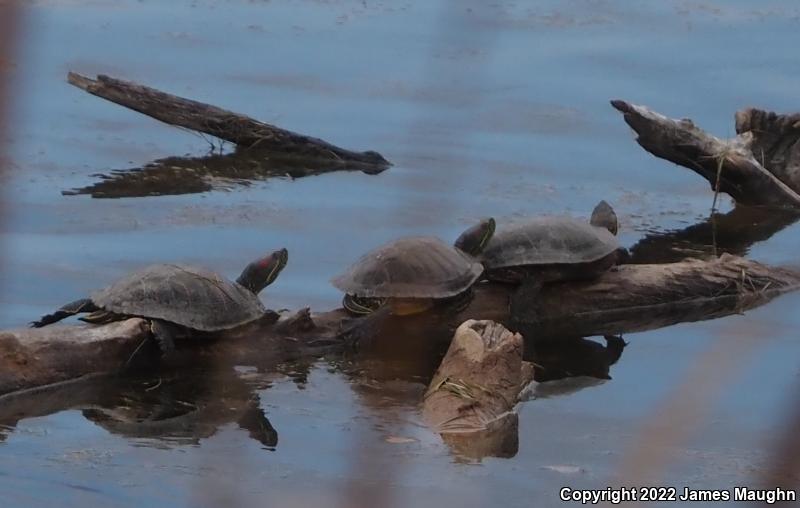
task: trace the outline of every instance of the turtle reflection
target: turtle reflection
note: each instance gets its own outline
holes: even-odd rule
[[[233,371],[226,374],[219,372],[210,377],[207,372],[191,374],[183,374],[167,378],[128,381],[117,390],[107,393],[106,397],[91,407],[82,410],[82,416],[110,432],[130,438],[145,438],[180,444],[198,444],[200,440],[211,437],[222,427],[230,423],[235,423],[251,437],[265,447],[273,449],[277,446],[278,435],[260,407],[258,396]]]
[[[49,387],[33,392],[5,398],[0,406],[0,442],[15,429],[20,420],[57,413],[64,410],[80,409],[85,418],[112,433],[131,438],[149,440],[149,444],[195,444],[213,435],[222,427],[234,423],[265,448],[274,449],[278,441],[277,431],[273,428],[260,406],[254,387],[245,382],[235,371],[227,369],[216,370],[207,367],[202,370],[184,370],[180,372],[162,373],[161,377],[132,377],[101,380],[95,379]]]

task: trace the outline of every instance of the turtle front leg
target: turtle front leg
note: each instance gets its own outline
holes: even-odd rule
[[[177,328],[170,323],[160,320],[154,320],[150,320],[150,330],[153,337],[156,341],[163,356],[167,356],[175,350],[175,344],[174,340],[177,334]]]
[[[53,313],[42,316],[39,320],[30,323],[31,327],[39,328],[59,321],[76,314],[87,312],[95,312],[100,310],[90,298],[84,298],[66,304]]]
[[[175,349],[174,342],[174,338],[176,335],[176,327],[169,323],[159,320],[152,319],[148,321],[150,332],[150,337],[145,338],[136,348],[127,359],[122,369],[122,373],[137,369],[138,367],[149,368],[158,360],[152,347],[152,340],[156,343],[162,358],[172,353]],[[138,359],[142,357],[142,362]]]
[[[337,339],[343,340],[347,344],[356,351],[361,350],[370,349],[378,339],[381,333],[385,320],[391,316],[391,310],[389,306],[384,306],[368,315],[345,322],[337,335]]]

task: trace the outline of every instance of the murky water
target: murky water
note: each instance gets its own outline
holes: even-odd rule
[[[10,180],[6,183],[0,327],[16,327],[143,264],[171,259],[206,265],[234,277],[251,258],[284,245],[291,251],[291,262],[265,296],[270,307],[336,307],[340,296],[326,281],[367,249],[403,234],[435,234],[449,239],[478,217],[493,215],[500,220],[554,210],[586,215],[601,198],[613,203],[622,220],[622,240],[629,246],[649,232],[679,229],[706,220],[712,197],[707,185],[693,174],[642,152],[608,99],[625,98],[677,117],[688,116],[717,135],[733,134],[733,111],[750,104],[779,111],[796,111],[796,47],[800,8],[791,1],[666,2],[578,1],[517,2],[199,1],[28,1],[21,52],[13,67],[16,90]],[[704,375],[720,388],[703,391],[707,403],[690,409],[698,421],[675,446],[661,484],[702,488],[754,485],[798,380],[798,295],[789,295],[746,315],[627,336],[631,344],[611,372],[613,380],[579,389],[552,390],[520,408],[520,448],[515,458],[472,461],[456,457],[418,421],[422,385],[411,380],[371,382],[319,361],[301,376],[240,369],[241,390],[224,396],[212,381],[190,393],[148,379],[116,391],[136,399],[152,387],[153,399],[141,404],[149,416],[187,404],[213,408],[181,430],[152,428],[145,436],[109,422],[108,408],[140,407],[84,388],[69,391],[78,408],[21,419],[0,444],[0,493],[7,506],[218,506],[239,502],[244,506],[556,506],[559,487],[604,487],[639,440],[638,431],[701,360],[709,365]],[[61,191],[94,184],[98,172],[137,167],[170,155],[204,156],[209,142],[83,93],[64,82],[67,70],[126,78],[244,113],[357,150],[378,150],[396,165],[381,175],[341,172],[303,178],[276,178],[204,193],[120,199],[62,196]],[[795,265],[800,228],[795,222],[749,249],[749,255],[764,262]],[[239,424],[252,394],[277,435],[277,444]],[[219,401],[233,400],[226,414]]]

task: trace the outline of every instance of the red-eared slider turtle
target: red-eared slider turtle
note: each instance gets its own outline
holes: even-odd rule
[[[485,278],[495,281],[522,284],[512,297],[511,308],[512,319],[524,317],[527,308],[543,283],[555,281],[590,279],[598,276],[622,260],[625,250],[621,249],[615,235],[618,230],[618,223],[616,213],[604,200],[595,207],[589,222],[563,216],[552,216],[536,217],[506,228],[501,228],[493,237],[480,256],[485,268]]]
[[[158,341],[162,351],[170,351],[173,346],[172,340],[176,331],[216,332],[235,328],[260,319],[268,315],[258,296],[259,292],[275,280],[288,261],[287,249],[281,249],[251,263],[246,267],[235,283],[213,272],[202,268],[175,264],[162,264],[152,265],[131,273],[104,289],[97,291],[89,298],[80,299],[65,305],[57,311],[31,323],[32,327],[41,327],[79,313],[90,313],[79,319],[92,323],[104,323],[134,317],[148,318],[152,333]]]
[[[346,271],[332,280],[333,285],[347,294],[342,301],[345,309],[355,314],[368,314],[382,306],[388,307],[394,315],[403,315],[419,313],[439,303],[454,303],[469,295],[469,290],[483,272],[483,266],[475,258],[489,241],[495,229],[495,220],[489,218],[466,230],[452,247],[436,237],[407,237],[390,242],[367,253]]]
[[[493,281],[520,283],[531,277],[541,282],[594,278],[618,262],[620,246],[615,235],[618,229],[616,215],[613,210],[605,201],[601,201],[595,209],[589,222],[563,216],[552,216],[534,217],[515,225],[500,229],[492,238],[480,256],[486,270],[485,277]]]

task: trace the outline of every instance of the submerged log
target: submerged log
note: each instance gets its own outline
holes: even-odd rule
[[[545,286],[530,307],[519,330],[530,341],[570,337],[619,334],[647,330],[678,323],[720,317],[756,307],[783,293],[800,288],[800,271],[766,266],[751,260],[725,255],[712,261],[694,260],[665,265],[624,265],[592,281],[567,282]],[[141,319],[132,319],[124,322],[98,326],[86,325],[62,325],[36,329],[19,329],[0,332],[0,394],[69,380],[92,374],[119,372],[148,333]],[[221,340],[181,340],[174,361],[196,365],[200,361],[212,361],[216,364],[273,366],[289,359],[308,358],[347,350],[349,346],[340,333],[343,325],[353,326],[353,319],[340,309],[314,315],[303,309],[299,314],[269,326],[255,326],[239,330]],[[438,314],[414,316],[390,316],[375,329],[378,341],[407,340],[416,336],[431,342],[437,337],[448,341],[457,326],[468,319],[489,319],[510,327],[508,301],[513,287],[495,284],[480,284],[469,306],[455,314]]]
[[[461,455],[477,458],[488,456],[509,457],[516,455],[518,448],[518,416],[514,409],[524,388],[533,380],[534,370],[533,364],[523,361],[523,340],[521,335],[512,333],[501,325],[492,321],[468,320],[458,327],[447,352],[432,380],[424,397],[423,418],[434,431],[440,434],[445,442]]]
[[[741,110],[736,116],[737,137],[723,140],[705,132],[688,119],[675,120],[640,105],[631,104],[621,100],[613,100],[611,105],[622,113],[625,121],[638,135],[637,142],[646,150],[654,155],[691,169],[707,180],[713,189],[729,194],[737,203],[745,205],[759,205],[800,209],[800,115],[779,115],[754,109]]]
[[[67,79],[69,83],[92,94],[172,125],[204,133],[235,144],[239,147],[290,156],[305,160],[313,160],[340,166],[372,168],[378,172],[391,165],[384,157],[373,151],[358,152],[338,147],[320,139],[303,135],[256,120],[247,116],[222,109],[215,106],[165,93],[147,86],[102,75],[92,79],[70,71]]]

